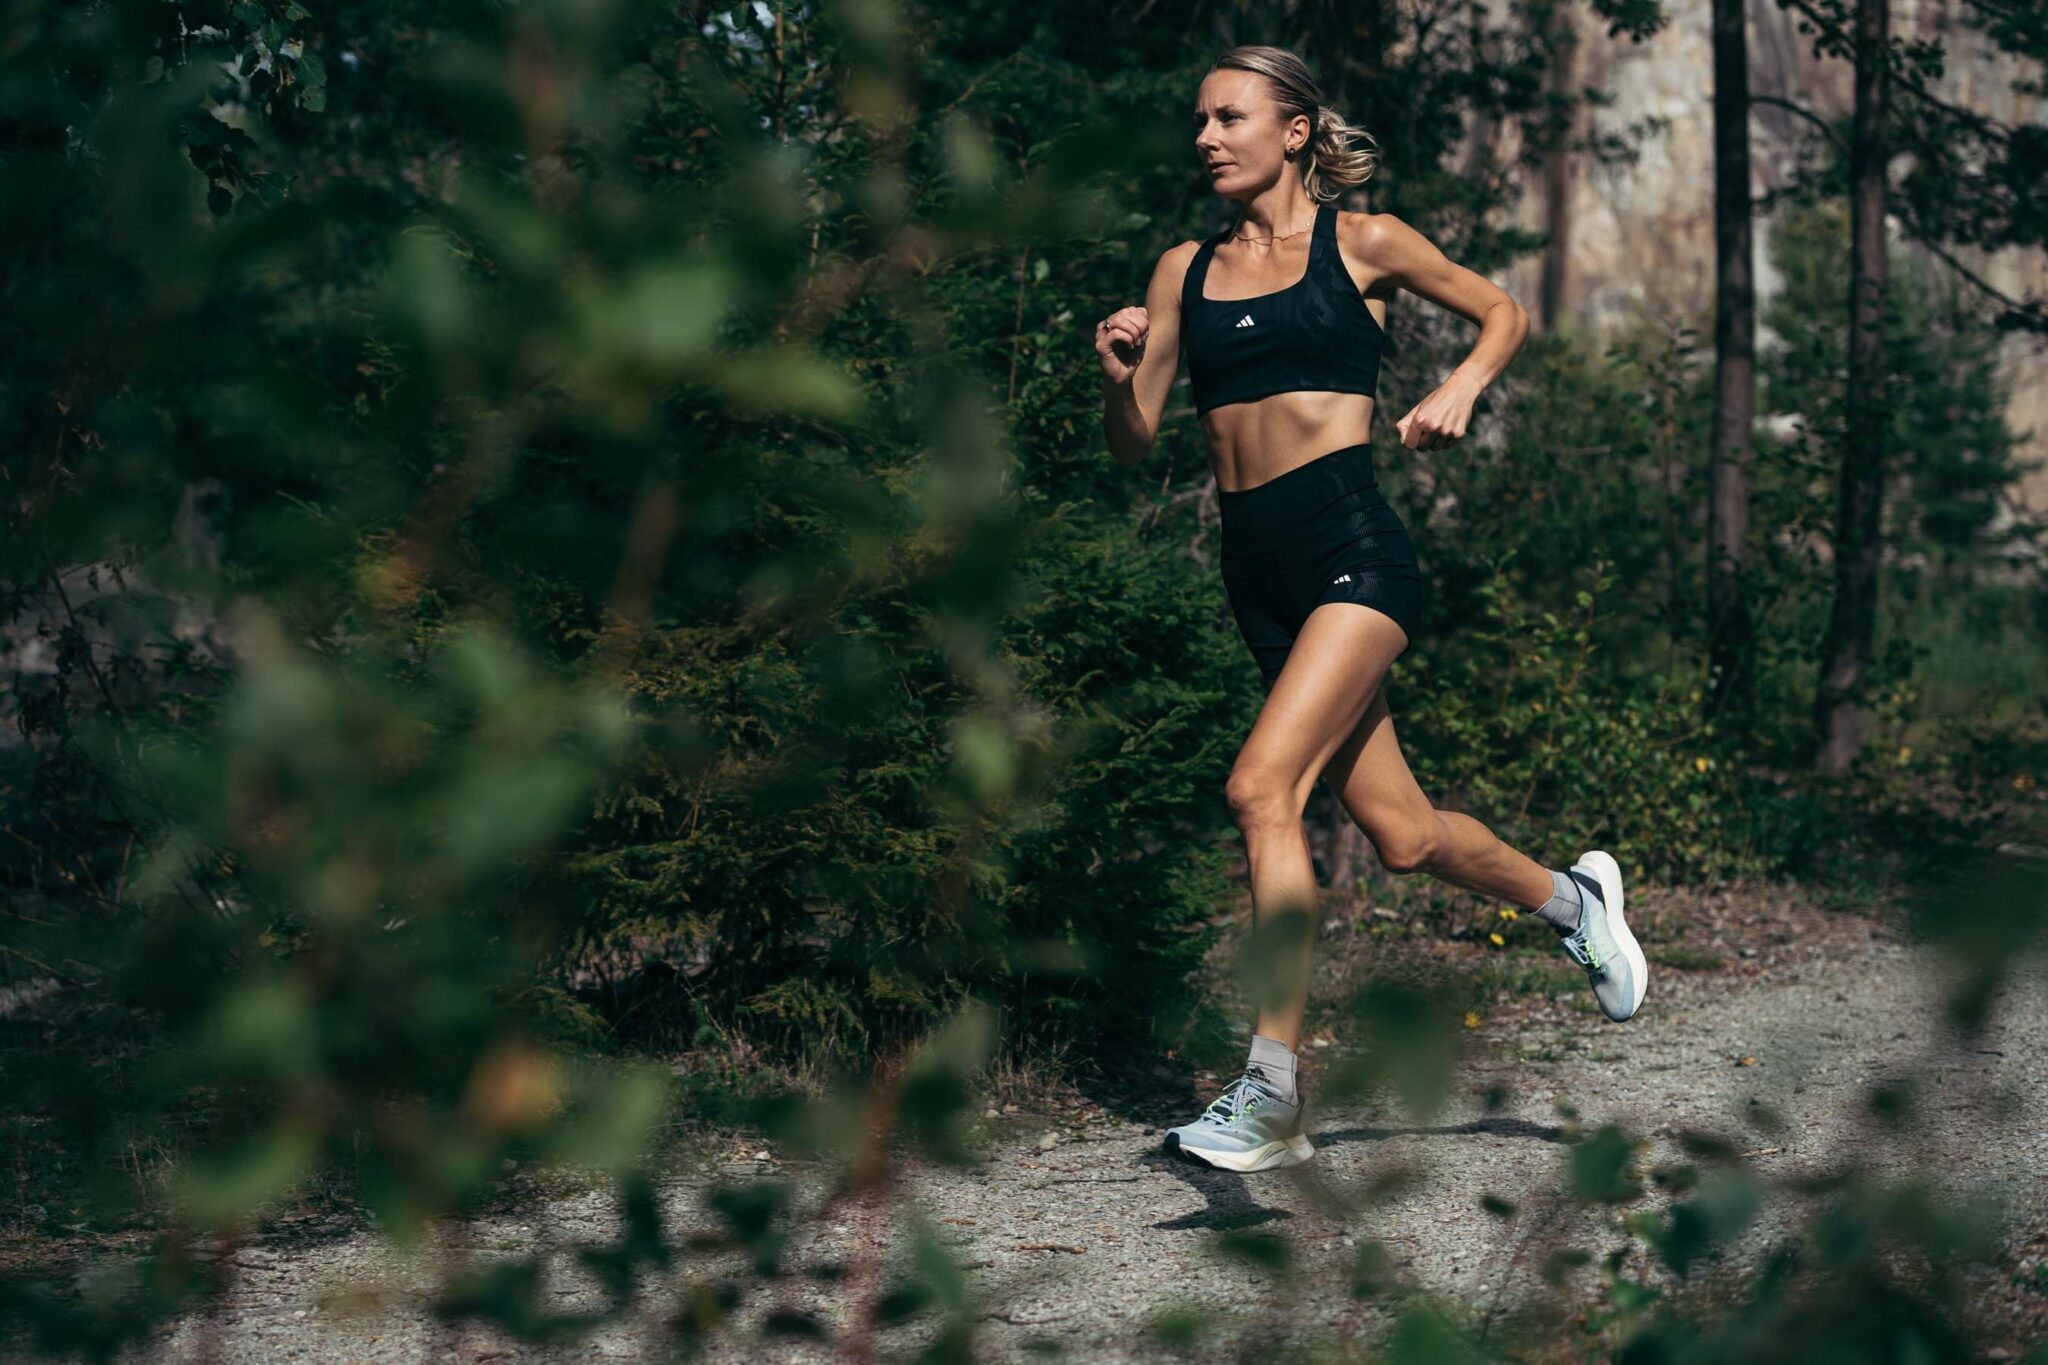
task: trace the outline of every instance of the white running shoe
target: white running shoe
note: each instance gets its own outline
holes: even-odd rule
[[[1586,969],[1601,1010],[1609,1019],[1620,1023],[1634,1016],[1647,992],[1648,964],[1623,915],[1623,894],[1619,867],[1611,855],[1598,850],[1585,853],[1567,873],[1581,890],[1582,913],[1579,927],[1561,940],[1561,946]]]
[[[1219,1168],[1245,1173],[1296,1165],[1308,1160],[1315,1150],[1301,1130],[1302,1104],[1288,1104],[1269,1083],[1263,1068],[1249,1063],[1244,1074],[1233,1081],[1196,1121],[1166,1130],[1163,1147]]]

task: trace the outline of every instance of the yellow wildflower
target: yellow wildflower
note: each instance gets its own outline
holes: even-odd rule
[[[1505,939],[1497,932],[1489,933],[1489,940],[1496,946],[1505,946]]]
[[[1518,918],[1518,912],[1515,908],[1509,907],[1502,907],[1498,912],[1500,918],[1507,921],[1512,922]]]
[[[1702,773],[1707,772],[1711,764],[1711,760],[1704,756],[1699,756],[1694,759],[1696,770]]]
[[[1464,1026],[1469,1029],[1476,1029],[1480,1022],[1480,1015],[1475,1011],[1468,1011],[1464,1017]]]

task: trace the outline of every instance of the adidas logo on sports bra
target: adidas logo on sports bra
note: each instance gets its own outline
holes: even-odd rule
[[[1246,315],[1241,321],[1235,325],[1239,328],[1249,327],[1255,325],[1254,321],[1250,315]]]

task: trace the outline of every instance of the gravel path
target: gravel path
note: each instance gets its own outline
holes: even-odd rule
[[[1385,1278],[1463,1301],[1478,1323],[1498,1328],[1586,1300],[1601,1281],[1598,1264],[1570,1272],[1561,1295],[1538,1274],[1547,1254],[1566,1245],[1601,1256],[1633,1246],[1632,1275],[1662,1276],[1613,1208],[1573,1206],[1562,1194],[1571,1137],[1611,1121],[1639,1139],[1638,1171],[1685,1160],[1676,1138],[1686,1129],[1722,1133],[1771,1187],[1862,1163],[1881,1174],[1929,1169],[1948,1195],[1991,1199],[2010,1217],[2002,1235],[2012,1258],[2039,1244],[2048,1187],[2048,991],[2034,978],[2006,992],[1987,1031],[1963,1049],[1942,1034],[1936,964],[1871,927],[1824,945],[1788,946],[1742,974],[1659,971],[1639,1019],[1613,1027],[1577,997],[1499,1014],[1479,1030],[1447,1111],[1418,1126],[1387,1106],[1317,1114],[1307,1071],[1314,1160],[1292,1171],[1242,1176],[1190,1165],[1159,1150],[1159,1128],[1193,1115],[1145,1105],[1062,1126],[1022,1117],[991,1124],[988,1160],[975,1170],[911,1167],[888,1210],[801,1226],[783,1251],[784,1277],[752,1286],[702,1360],[845,1359],[802,1337],[753,1335],[771,1311],[806,1313],[837,1337],[865,1263],[885,1290],[908,1254],[907,1209],[926,1219],[964,1265],[977,1358],[1159,1359],[1148,1325],[1163,1307],[1222,1310],[1204,1344],[1352,1339],[1382,1326],[1385,1299],[1346,1292],[1362,1246],[1386,1248]],[[390,1361],[672,1357],[658,1317],[677,1301],[674,1288],[643,1297],[649,1312],[570,1346],[526,1346],[482,1325],[436,1325],[423,1310],[435,1256],[398,1257],[365,1233],[318,1244],[265,1241],[239,1251],[236,1287],[218,1313],[181,1323],[141,1359]],[[612,1200],[593,1190],[523,1216],[474,1219],[465,1234],[479,1258],[602,1237],[617,1226]],[[797,1164],[710,1159],[663,1191],[671,1228],[711,1229],[701,1197],[714,1182],[771,1173],[793,1182],[800,1212],[824,1203],[824,1174]],[[870,1337],[876,1359],[908,1359],[936,1333],[936,1314],[926,1311]],[[1885,1081],[1917,1086],[1913,1126],[1896,1133],[1869,1117],[1868,1090]],[[1284,1236],[1293,1261],[1282,1275],[1217,1250],[1227,1234]],[[1742,1264],[1797,1220],[1793,1200],[1776,1196],[1727,1257]],[[742,1268],[733,1252],[684,1254],[674,1276],[707,1284]],[[568,1312],[600,1301],[582,1273],[567,1265],[549,1281],[557,1307]],[[1631,1211],[1666,1202],[1654,1188]]]

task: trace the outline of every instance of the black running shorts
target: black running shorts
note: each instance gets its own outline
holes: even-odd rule
[[[1415,552],[1399,518],[1377,490],[1370,442],[1332,451],[1251,489],[1220,493],[1222,577],[1233,615],[1269,690],[1275,681],[1308,614],[1325,602],[1350,601],[1373,607],[1393,618],[1412,643],[1418,632],[1425,594]]]

